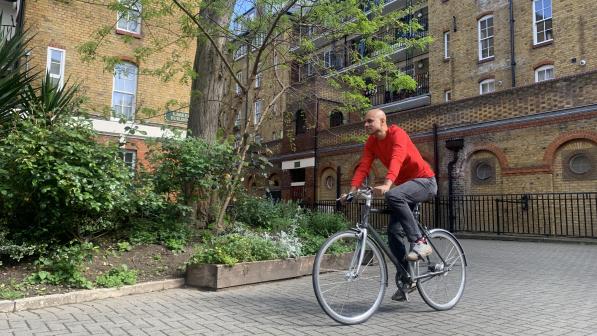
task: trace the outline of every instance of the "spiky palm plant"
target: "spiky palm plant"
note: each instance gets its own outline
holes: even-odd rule
[[[26,45],[30,40],[25,33],[18,30],[13,37],[8,37],[6,31],[0,29],[0,126],[6,125],[13,117],[16,112],[21,110],[22,100],[22,96],[28,85],[30,85],[35,78],[36,73],[25,67],[24,62],[26,51]]]

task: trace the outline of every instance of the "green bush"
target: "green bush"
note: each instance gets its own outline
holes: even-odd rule
[[[193,235],[193,231],[186,222],[178,222],[164,219],[152,220],[144,218],[135,218],[131,220],[131,225],[127,230],[123,232],[128,238],[131,244],[137,245],[142,244],[163,244],[168,247],[167,243],[169,240],[173,244],[177,244],[186,245]]]
[[[74,238],[91,237],[98,233],[115,229],[120,215],[127,213],[131,182],[130,172],[118,158],[118,147],[101,144],[96,141],[94,132],[88,123],[74,120],[58,122],[50,127],[33,119],[21,121],[15,129],[6,137],[0,139],[0,186],[1,210],[11,233],[19,233],[31,240],[46,240],[54,238],[63,242]]]
[[[137,279],[137,272],[134,270],[129,270],[127,266],[123,264],[119,267],[110,269],[106,274],[99,275],[96,279],[96,284],[101,287],[107,287],[105,288],[116,287],[120,287],[124,285],[132,285],[136,283]]]
[[[256,235],[243,235],[234,233],[216,237],[211,241],[201,245],[196,248],[196,252],[189,261],[190,264],[200,264],[204,263],[233,265],[240,262],[247,262],[285,258],[287,253],[274,241],[270,239]]]
[[[339,214],[332,213],[316,212],[312,212],[309,219],[309,230],[316,234],[321,236],[328,237],[333,234],[339,231],[345,230],[349,228],[349,224],[343,215]]]
[[[38,270],[27,278],[27,283],[40,284],[64,285],[77,288],[92,288],[92,283],[83,275],[84,263],[92,260],[95,247],[90,243],[72,243],[71,245],[58,247],[57,249],[50,253],[48,257],[41,256],[34,264]]]
[[[272,229],[272,221],[278,219],[286,219],[280,215],[279,217],[278,206],[268,199],[247,195],[240,194],[237,198],[232,211],[232,215],[235,220],[246,224],[255,228],[268,229]],[[276,224],[282,224],[279,220]]]

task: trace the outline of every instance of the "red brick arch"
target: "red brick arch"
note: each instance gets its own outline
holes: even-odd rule
[[[497,159],[500,165],[502,172],[509,169],[509,164],[504,151],[500,148],[494,145],[488,144],[484,144],[486,145],[481,145],[477,146],[468,154],[467,159],[467,163],[469,161],[473,154],[483,151],[491,152]]]
[[[562,134],[552,141],[545,151],[543,159],[543,163],[551,169],[552,169],[553,164],[557,150],[562,146],[567,143],[574,140],[586,140],[590,141],[597,146],[597,132],[585,131],[573,131]]]

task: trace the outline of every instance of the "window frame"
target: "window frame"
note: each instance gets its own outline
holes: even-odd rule
[[[59,80],[58,85],[59,90],[63,87],[64,83],[64,77],[66,58],[66,50],[60,48],[52,47],[48,47],[47,49],[46,72],[49,74],[50,78],[56,78]],[[59,77],[55,77],[50,71],[51,67],[51,62],[52,60],[51,55],[52,51],[57,51],[61,52],[62,56],[61,55]]]
[[[242,83],[244,80],[244,73],[241,69],[241,71],[238,71],[236,74],[238,81]],[[235,91],[236,95],[240,95],[242,92],[241,87],[238,82],[235,82]]]
[[[482,17],[477,21],[478,43],[478,60],[480,61],[489,60],[495,57],[494,39],[495,35],[494,26],[494,16],[491,14]],[[481,23],[488,20],[491,19],[492,25],[491,24],[492,31],[492,35],[482,38],[482,34]],[[487,50],[488,50],[488,57],[483,57],[483,41],[491,41],[491,46],[488,46]],[[490,48],[492,52],[490,55],[489,53]],[[486,30],[488,30],[488,26],[486,24]]]
[[[535,76],[535,83],[537,83],[551,80],[555,79],[555,68],[553,64],[548,64],[536,68],[534,72]],[[547,69],[551,69],[552,71],[552,77],[547,79],[539,80],[539,72],[549,70]]]
[[[495,82],[496,82],[494,78],[489,78],[479,82],[479,91],[480,95],[488,94],[491,93],[495,92]],[[493,91],[483,92],[483,84],[490,84],[488,83],[493,83]]]
[[[261,88],[262,84],[263,74],[261,71],[261,61],[258,65],[257,69],[258,71],[255,77],[255,81],[254,86],[256,88]]]
[[[444,93],[444,102],[448,102],[452,101],[452,90],[445,90]]]
[[[552,0],[537,0],[532,0],[532,19],[533,45],[538,45],[546,43],[553,41],[553,4]],[[541,2],[548,1],[550,2],[549,6],[551,14],[550,18],[544,18],[538,22],[536,19],[536,1],[543,1]],[[546,39],[540,42],[539,43],[537,37],[538,33],[537,26],[539,23],[550,20],[552,25],[550,30],[551,30],[551,39]],[[543,30],[545,37],[547,37],[547,30]],[[546,8],[544,7],[541,9],[543,10]]]
[[[253,113],[254,119],[254,125],[256,125],[261,121],[262,113],[262,101],[263,100],[259,99],[254,102],[254,109]],[[259,113],[256,112],[259,110]],[[259,105],[259,109],[257,108]]]
[[[123,148],[125,149],[120,149],[120,153],[122,154],[122,158],[121,158],[125,165],[126,166],[134,173],[136,171],[137,155],[137,150]],[[132,154],[132,161],[130,165],[130,167],[126,160],[126,154],[128,153]]]
[[[114,69],[113,79],[112,94],[111,102],[112,114],[112,118],[118,120],[123,117],[116,114],[116,110],[114,108],[114,93],[117,92],[123,94],[128,94],[133,96],[131,108],[131,115],[129,120],[127,117],[127,121],[133,121],[135,117],[136,103],[138,83],[138,67],[135,63],[127,62],[123,61],[116,65]],[[134,86],[135,89],[133,93],[129,92],[121,91],[116,90],[116,80],[117,82],[116,69],[117,67],[124,64],[134,67],[135,71]]]
[[[443,34],[444,48],[444,59],[446,60],[450,59],[449,51],[450,41],[450,33],[449,31],[445,31]]]
[[[126,13],[117,12],[117,19],[116,28],[118,31],[127,32],[132,34],[141,35],[142,13],[142,4],[138,1],[134,1],[136,2],[130,6],[136,6],[138,9],[129,8]],[[130,13],[134,11],[138,12],[137,22],[137,31],[132,30],[128,29],[131,22],[134,22],[130,18]],[[120,27],[121,20],[125,14],[127,18],[125,19],[126,23],[126,27],[124,28]],[[124,1],[120,0],[118,1],[121,3]]]

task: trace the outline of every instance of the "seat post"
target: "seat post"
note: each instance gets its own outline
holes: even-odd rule
[[[414,207],[412,212],[413,212],[414,217],[417,222],[420,222],[420,204],[422,203],[416,203]]]

